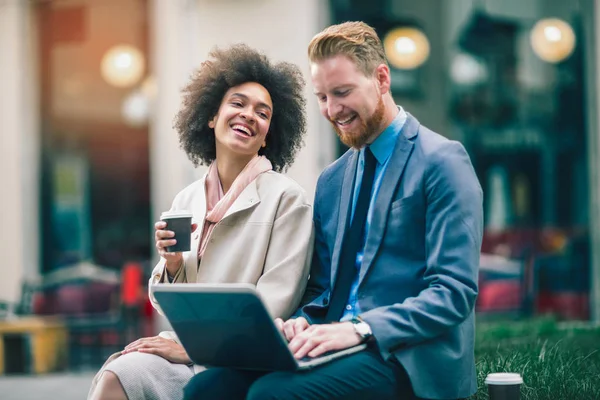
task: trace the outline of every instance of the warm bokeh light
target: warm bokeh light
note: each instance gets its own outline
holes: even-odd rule
[[[130,87],[136,84],[144,74],[145,66],[145,58],[141,51],[134,47],[129,45],[119,45],[113,47],[106,52],[102,59],[101,66],[101,73],[106,82],[114,86],[123,88]]]
[[[147,125],[152,111],[157,93],[157,89],[156,82],[153,76],[147,76],[136,89],[132,90],[124,100],[121,106],[121,114],[126,124],[132,127],[143,127]]]
[[[455,83],[461,85],[472,85],[480,83],[488,79],[488,70],[486,66],[482,61],[467,53],[458,53],[452,60],[450,67],[450,76]]]
[[[148,96],[140,90],[135,90],[129,94],[122,104],[121,113],[126,124],[132,127],[142,127],[147,125],[150,112],[151,102]]]
[[[384,46],[387,57],[392,66],[399,69],[413,69],[422,65],[428,58],[430,50],[429,42],[424,33],[417,29],[405,27],[394,29],[387,34],[384,39]]]
[[[574,49],[576,40],[574,32],[571,26],[563,20],[553,18],[549,19],[544,19],[537,22],[531,32],[530,41],[535,54],[541,59],[547,62],[554,63],[562,61],[571,55]]]

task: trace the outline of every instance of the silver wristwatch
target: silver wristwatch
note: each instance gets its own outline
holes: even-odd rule
[[[353,326],[356,333],[361,339],[361,343],[367,342],[367,341],[371,339],[373,335],[370,326],[365,322],[361,319],[357,317],[356,317],[351,320]]]

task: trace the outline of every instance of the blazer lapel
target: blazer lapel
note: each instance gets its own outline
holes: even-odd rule
[[[372,214],[370,226],[366,240],[361,268],[359,274],[359,284],[363,280],[375,257],[379,248],[387,224],[388,218],[389,208],[392,202],[395,191],[402,178],[406,164],[413,150],[414,144],[410,139],[417,135],[419,124],[415,118],[408,114],[407,119],[393,151],[382,180]]]
[[[348,160],[345,170],[344,178],[342,184],[338,218],[338,222],[335,242],[332,254],[331,273],[331,290],[333,290],[333,286],[335,281],[338,268],[343,239],[350,215],[349,211],[352,199],[354,182],[357,168],[359,151],[353,150]]]

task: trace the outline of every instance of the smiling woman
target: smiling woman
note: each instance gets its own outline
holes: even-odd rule
[[[263,155],[271,161],[274,170],[283,171],[290,165],[301,145],[306,126],[306,118],[304,113],[305,101],[303,95],[304,81],[300,70],[294,65],[282,62],[272,67],[266,57],[244,45],[238,45],[226,50],[218,49],[211,53],[212,58],[204,62],[190,83],[184,90],[184,106],[176,118],[175,127],[180,132],[180,143],[194,164],[210,164],[216,157],[216,137],[208,123],[217,115],[225,97],[235,92],[230,89],[248,82],[257,83],[267,91],[273,106],[269,127],[271,134],[266,137],[266,146],[258,151],[258,155]]]
[[[193,163],[210,165],[207,174],[181,191],[174,200],[170,211],[192,211],[191,251],[169,253],[166,249],[178,241],[162,220],[155,224],[156,249],[161,257],[153,272],[149,285],[177,283],[249,283],[255,285],[273,317],[288,318],[297,307],[305,288],[312,251],[313,224],[311,207],[302,188],[295,182],[276,171],[285,170],[291,163],[302,142],[306,127],[304,81],[298,68],[288,63],[273,64],[263,55],[242,44],[227,49],[213,51],[184,90],[183,107],[174,121],[181,145]],[[204,369],[193,364],[173,332],[163,332],[158,336],[140,339],[126,346],[124,350],[111,356],[94,379],[88,398],[96,399],[165,399],[180,398],[184,386],[194,374]],[[155,308],[160,311],[150,291],[150,297]]]
[[[222,165],[236,163],[246,165],[252,157],[256,156],[261,148],[266,147],[266,139],[269,128],[273,106],[269,92],[261,85],[255,82],[247,82],[229,89],[226,93],[217,114],[207,125],[215,131],[216,146],[216,157]]]

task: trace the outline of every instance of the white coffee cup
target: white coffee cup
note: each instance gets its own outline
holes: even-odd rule
[[[504,372],[502,373],[491,373],[487,375],[485,382],[488,386],[488,389],[490,400],[520,400],[520,387],[523,383],[523,379],[519,373],[508,373]]]

